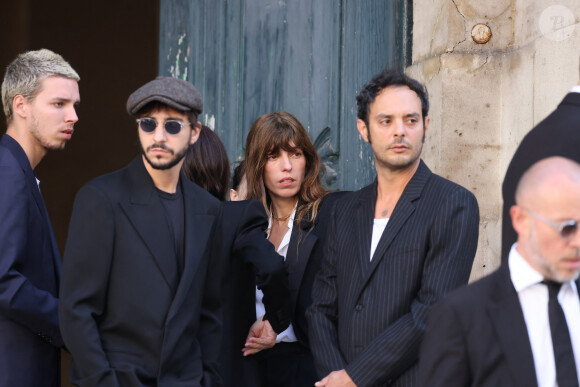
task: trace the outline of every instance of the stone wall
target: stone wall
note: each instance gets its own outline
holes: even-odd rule
[[[426,83],[431,99],[431,123],[424,148],[423,158],[433,171],[470,189],[478,199],[481,217],[478,249],[471,276],[472,280],[482,277],[500,265],[502,195],[500,190],[504,174],[514,152],[524,135],[552,111],[566,94],[579,80],[580,34],[580,0],[545,1],[535,0],[413,0],[413,21],[412,64],[407,70],[408,74]]]

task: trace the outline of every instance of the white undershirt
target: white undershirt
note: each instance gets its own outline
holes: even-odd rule
[[[390,218],[374,218],[371,244],[370,257],[371,262],[373,257],[373,256],[386,226]]]
[[[292,232],[296,210],[296,205],[287,223],[288,230],[284,236],[277,250],[277,253],[285,258],[287,254]],[[296,342],[297,339],[291,323],[288,328],[279,334],[277,335],[276,342]],[[265,314],[265,308],[262,301],[263,297],[263,292],[256,287],[256,317],[259,318]],[[268,238],[270,234],[272,223],[272,218],[270,215],[267,232]]]
[[[538,387],[557,387],[555,363],[548,314],[548,293],[547,286],[539,283],[545,278],[533,268],[516,250],[517,243],[512,246],[508,260],[511,278],[522,308],[534,359]],[[570,281],[563,284],[558,294],[558,298],[567,320],[573,349],[575,355],[576,369],[580,371],[580,301],[575,281]]]

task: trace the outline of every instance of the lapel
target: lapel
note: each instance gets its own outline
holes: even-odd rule
[[[395,238],[407,220],[413,213],[416,207],[414,202],[420,198],[423,189],[426,183],[432,174],[428,167],[421,161],[417,170],[405,188],[395,207],[391,216],[377,246],[371,262],[369,262],[370,246],[372,234],[374,215],[374,209],[376,201],[377,181],[371,187],[373,189],[361,196],[361,210],[359,216],[359,237],[362,243],[364,250],[359,253],[360,257],[361,271],[363,274],[363,280],[359,293],[360,293],[380,263],[385,258],[388,249]]]
[[[170,234],[163,205],[152,180],[144,166],[141,155],[138,155],[129,165],[126,171],[130,193],[129,201],[122,201],[120,205],[151,254],[166,283],[174,294],[175,293],[179,277],[178,272],[177,259],[173,240]]]
[[[357,207],[354,212],[356,229],[358,233],[357,237],[359,249],[357,256],[358,256],[358,261],[363,278],[367,278],[369,271],[369,256],[370,252],[373,226],[375,202],[376,202],[377,182],[375,179],[374,183],[362,189],[359,199]]]
[[[188,180],[182,171],[181,178],[183,190],[185,218],[185,235],[184,264],[183,273],[181,277],[175,298],[170,308],[168,316],[168,321],[181,310],[183,303],[186,299],[194,280],[205,279],[205,275],[201,277],[196,275],[197,271],[202,260],[208,250],[216,247],[209,245],[214,224],[217,216],[207,213],[207,202],[198,191],[206,195],[206,192]],[[207,263],[211,266],[211,260]]]
[[[496,334],[498,338],[498,342],[502,349],[515,385],[522,386],[537,386],[535,369],[532,351],[523,314],[516,291],[513,286],[510,275],[509,268],[506,262],[500,267],[495,275],[496,284],[491,303],[487,308],[488,313]]]
[[[49,236],[52,251],[52,255],[55,271],[54,275],[57,280],[57,290],[59,286],[61,267],[61,262],[60,255],[48,213],[37,183],[36,181],[36,177],[30,165],[30,163],[23,149],[13,138],[6,134],[0,139],[0,144],[7,148],[19,164],[24,173],[28,189],[43,219],[44,224]]]
[[[289,286],[291,292],[293,308],[295,306],[298,293],[304,272],[312,251],[318,239],[318,237],[311,232],[312,223],[308,221],[303,220],[300,225],[295,224],[292,231],[285,262],[288,274]]]

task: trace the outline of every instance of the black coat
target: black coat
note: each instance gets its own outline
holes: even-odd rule
[[[220,299],[221,275],[225,259],[225,247],[231,244],[221,225],[222,204],[205,191],[182,176],[185,228],[183,274],[179,275],[174,242],[167,225],[164,207],[140,155],[125,168],[91,181],[80,190],[75,200],[64,258],[61,288],[60,318],[63,338],[72,356],[71,381],[80,386],[213,386],[219,384],[218,365],[222,313]]]
[[[24,151],[18,143],[8,135],[4,135],[0,141],[0,326],[0,386],[44,386],[55,387],[60,386],[60,348],[62,344],[58,321],[58,291],[61,264],[60,257],[49,218],[30,163]]]
[[[266,310],[266,318],[278,334],[287,328],[290,322],[288,280],[283,258],[275,252],[274,246],[267,240],[265,232],[268,222],[263,205],[254,199],[249,201],[224,202],[224,223],[225,233],[238,236],[229,240],[232,245],[224,248],[232,252],[223,271],[224,335],[221,346],[220,367],[225,386],[251,386],[257,383],[257,368],[253,357],[243,357],[242,352],[250,327],[256,320],[255,297],[256,285],[264,292],[263,302]]]
[[[568,93],[556,110],[541,122],[525,136],[515,153],[508,167],[502,186],[503,205],[502,218],[502,246],[501,255],[502,261],[506,261],[512,245],[517,239],[517,235],[512,226],[509,211],[510,207],[515,203],[515,191],[520,178],[526,170],[539,160],[552,156],[562,156],[580,162],[580,93]]]
[[[466,287],[458,290],[442,300],[433,310],[429,318],[429,324],[420,353],[419,376],[418,387],[508,387],[515,386],[536,387],[537,383],[532,351],[522,309],[515,289],[512,283],[507,262],[494,273]]]

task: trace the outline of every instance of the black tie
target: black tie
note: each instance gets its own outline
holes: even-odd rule
[[[558,387],[579,387],[574,356],[569,331],[564,312],[557,298],[560,289],[563,284],[545,279],[543,282],[547,285],[549,294],[548,313],[553,346],[556,370],[556,376]]]

